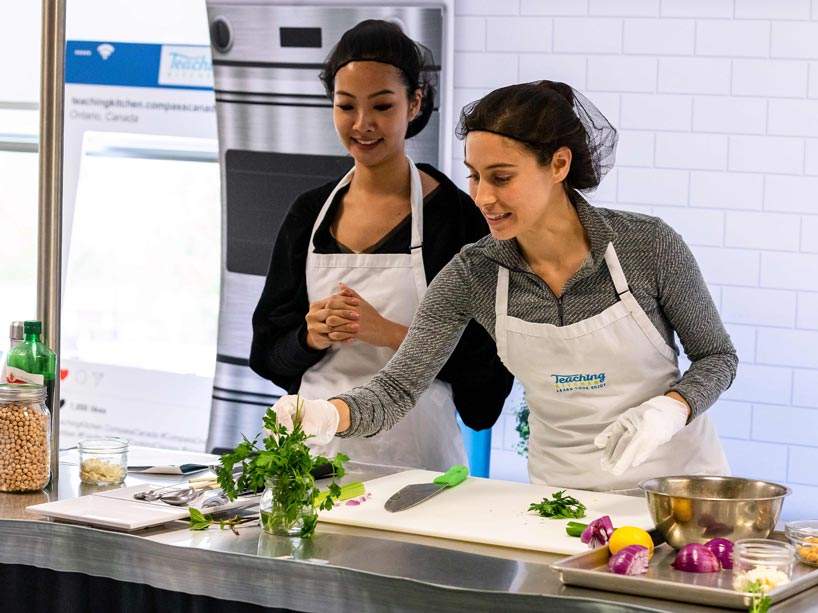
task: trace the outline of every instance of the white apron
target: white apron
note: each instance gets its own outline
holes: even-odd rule
[[[423,196],[419,173],[409,159],[411,182],[411,246],[409,254],[314,254],[313,239],[337,192],[351,181],[354,168],[343,178],[326,200],[315,222],[310,239],[306,267],[308,299],[312,302],[338,293],[340,281],[355,290],[385,318],[409,326],[426,289],[426,278],[422,256]],[[450,384],[435,379],[406,417],[389,430],[368,438],[335,439],[325,446],[315,446],[313,450],[331,458],[338,450],[349,456],[352,461],[447,471],[453,464],[466,464],[466,455],[457,422]],[[304,374],[299,393],[306,398],[327,398],[365,384],[387,363],[394,353],[390,348],[372,346],[361,341],[350,344],[332,344],[324,357]]]
[[[602,450],[595,448],[594,438],[625,411],[667,391],[680,377],[676,356],[631,293],[612,243],[605,252],[605,262],[621,300],[598,315],[563,327],[529,322],[508,316],[509,269],[499,267],[496,298],[496,335],[498,354],[523,385],[528,406],[530,430],[528,469],[530,481],[558,487],[592,490],[614,490],[634,488],[642,480],[658,476],[698,474],[727,475],[730,469],[714,428],[707,415],[699,416],[653,453],[643,464],[616,477],[600,468]]]

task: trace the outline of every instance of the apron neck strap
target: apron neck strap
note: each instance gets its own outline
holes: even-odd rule
[[[499,265],[498,271],[495,306],[495,312],[498,317],[507,315],[508,307],[509,269]]]
[[[354,172],[354,165],[344,176],[334,188],[325,201],[315,220],[308,245],[308,253],[312,252],[312,249],[314,237],[334,199],[339,190],[340,190],[351,182]]]
[[[407,156],[410,173],[410,195],[412,230],[410,246],[410,250],[412,265],[419,301],[423,299],[427,286],[427,282],[422,254],[423,236],[423,210],[424,202],[422,185],[419,172],[412,159]]]
[[[422,185],[419,172],[413,161],[407,156],[409,164],[410,176],[410,196],[412,227],[412,234],[411,238],[410,249],[414,250],[418,250],[422,247],[423,239],[423,206],[424,202]]]
[[[604,256],[605,261],[614,284],[617,294],[621,295],[629,291],[629,286],[622,268],[616,253],[612,241],[607,247]]]

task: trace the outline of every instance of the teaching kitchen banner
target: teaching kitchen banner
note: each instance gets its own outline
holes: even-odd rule
[[[68,40],[66,52],[64,167],[64,227],[63,288],[61,443],[99,435],[120,435],[134,444],[203,451],[210,407],[219,295],[220,190],[210,46],[107,40]]]

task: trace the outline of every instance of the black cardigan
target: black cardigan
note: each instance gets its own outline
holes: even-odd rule
[[[314,350],[306,344],[307,327],[305,317],[309,307],[305,273],[308,244],[313,225],[326,199],[337,184],[337,180],[300,195],[291,207],[278,232],[263,290],[253,316],[253,337],[249,364],[256,373],[292,393],[297,391],[304,373],[324,356],[326,350]],[[456,348],[437,377],[452,385],[455,407],[466,425],[477,430],[491,427],[500,415],[504,401],[511,388],[513,377],[500,362],[493,338],[473,320],[468,325]],[[423,260],[428,283],[464,245],[474,242],[488,233],[487,224],[469,196],[457,188],[451,180],[435,168],[426,164],[417,164],[419,168],[438,181],[441,185],[425,200],[423,212]],[[339,253],[340,249],[328,230],[344,191],[340,189],[314,238],[316,253]],[[377,249],[376,253],[409,253],[411,224],[403,222],[388,240]]]

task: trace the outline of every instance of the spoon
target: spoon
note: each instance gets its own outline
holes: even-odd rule
[[[207,477],[203,478],[190,479],[187,486],[180,489],[180,485],[184,486],[184,483],[175,483],[160,487],[154,489],[136,493],[132,496],[137,500],[154,501],[162,498],[163,494],[161,492],[164,490],[173,490],[166,494],[171,497],[175,492],[186,492],[189,490],[200,490],[211,489],[217,486],[216,478]]]
[[[183,506],[191,502],[203,494],[205,490],[203,489],[188,489],[166,494],[160,495],[158,499],[167,504],[174,506]]]
[[[179,484],[175,484],[164,486],[150,490],[135,493],[133,496],[135,499],[140,500],[153,501],[159,499],[162,495],[161,491],[176,488]]]
[[[203,508],[212,508],[220,506],[229,503],[229,499],[226,494],[222,493],[218,493],[211,496],[204,501],[201,506]]]

